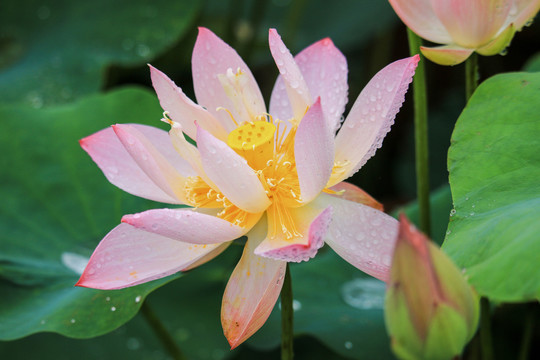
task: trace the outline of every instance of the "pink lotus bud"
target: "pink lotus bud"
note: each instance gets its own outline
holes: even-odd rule
[[[399,235],[396,243],[386,299],[385,314],[387,328],[391,338],[393,351],[400,359],[449,359],[459,354],[476,331],[479,313],[477,296],[460,271],[443,252],[424,235],[412,226],[405,216],[401,214]]]

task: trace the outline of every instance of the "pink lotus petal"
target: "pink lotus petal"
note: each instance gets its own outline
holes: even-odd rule
[[[171,128],[169,132],[171,142],[176,151],[180,154],[180,156],[188,161],[192,168],[201,179],[209,186],[213,189],[217,191],[219,190],[215,184],[210,180],[203,169],[200,155],[199,151],[196,146],[193,145],[187,141],[184,135],[183,130],[180,124],[174,121],[170,124]]]
[[[232,243],[233,242],[228,242],[226,243],[222,243],[220,244],[212,250],[205,255],[181,270],[182,272],[186,272],[206,263],[210,261],[226,250]]]
[[[540,11],[540,0],[514,0],[514,9],[511,10],[509,16],[505,25],[507,26],[512,22],[518,31],[530,20],[534,18],[536,14]]]
[[[330,129],[335,131],[339,128],[341,116],[343,115],[347,101],[348,88],[347,79],[347,73],[348,71],[346,57],[336,48],[331,39],[326,38],[313,44],[302,51],[295,57],[295,61],[300,69],[304,77],[313,100],[320,96],[323,110]]]
[[[292,114],[296,120],[302,119],[307,109],[312,103],[312,98],[310,94],[307,85],[301,72],[294,60],[290,52],[275,29],[269,29],[269,42],[270,50],[278,68],[281,76],[283,79],[289,101],[292,107]],[[280,120],[286,121],[290,118],[280,118]],[[276,117],[278,114],[271,113]]]
[[[230,133],[236,126],[226,111],[218,111],[217,108],[222,107],[230,111],[238,123],[245,121],[252,121],[253,119],[246,118],[246,114],[262,115],[266,113],[266,107],[258,86],[249,68],[235,51],[208,29],[199,26],[199,32],[192,56],[192,69],[194,80],[194,89],[198,103],[219,119],[224,128]],[[221,82],[218,78],[218,74],[226,74],[229,68],[235,73],[239,68],[247,80],[244,86],[244,95],[249,101],[243,104],[246,107],[237,108],[225,91]]]
[[[254,255],[253,251],[265,237],[266,231],[266,224],[263,220],[248,234],[248,238],[242,257],[233,272],[226,287],[223,299],[221,315],[222,326],[226,337],[231,347],[235,348],[257,331],[265,322],[273,309],[282,287],[286,268],[286,262],[269,259]]]
[[[265,210],[271,203],[266,194],[264,188],[254,170],[247,164],[246,160],[231,149],[228,145],[214,137],[202,128],[198,127],[197,138],[197,142],[203,167],[210,180],[216,185],[226,198],[239,208],[251,213],[259,213]]]
[[[328,207],[321,211],[321,208],[312,207],[309,204],[300,208],[290,209],[291,215],[293,218],[298,231],[303,235],[292,239],[286,239],[283,235],[279,234],[273,238],[267,237],[255,250],[255,254],[266,257],[291,262],[297,262],[306,261],[315,256],[317,252],[324,244],[323,238],[332,219],[332,208]],[[268,218],[270,227],[272,227],[272,221],[279,221],[273,218],[269,211]]]
[[[490,56],[502,53],[509,45],[515,34],[516,30],[515,26],[511,22],[511,24],[501,31],[498,35],[485,45],[474,50],[478,53],[485,56]]]
[[[181,203],[178,199],[167,194],[150,179],[126,150],[114,132],[112,127],[100,131],[80,140],[81,147],[89,154],[103,172],[106,177],[111,183],[125,191],[137,196],[156,201],[176,204]],[[183,159],[179,157],[168,139],[167,133],[162,130],[148,126],[142,125],[131,125],[145,135],[168,160],[172,162],[173,166],[181,173],[187,176],[193,173],[189,166]]]
[[[216,244],[231,241],[245,234],[250,229],[245,229],[220,218],[196,212],[190,209],[154,209],[136,214],[123,216],[122,222],[127,223],[139,229],[186,243],[197,244]]]
[[[223,244],[205,245],[196,245],[184,243],[138,229],[127,224],[120,224],[107,234],[97,247],[76,286],[100,289],[118,289],[136,285],[170,275],[188,267],[208,255]]]
[[[121,143],[133,159],[149,178],[161,189],[170,196],[178,198],[181,202],[186,203],[184,191],[184,184],[186,178],[182,176],[152,144],[144,135],[133,126],[118,124],[113,126],[113,129]]]
[[[201,126],[218,138],[226,141],[228,133],[221,125],[219,121],[209,112],[189,99],[175,83],[159,70],[149,65],[151,72],[152,84],[158,96],[162,108],[169,113],[170,117],[175,121],[181,124],[183,129],[188,136],[195,139],[196,133],[196,128],[195,121]]]
[[[450,65],[450,66],[459,64],[463,62],[473,53],[474,49],[468,49],[462,48],[458,46],[452,45],[444,45],[446,46],[432,47],[427,47],[421,46],[420,48],[423,55],[430,60],[440,65]]]
[[[343,173],[331,179],[329,187],[351,176],[357,171],[373,156],[377,149],[381,147],[383,140],[394,121],[396,115],[405,99],[405,94],[412,79],[420,57],[416,54],[415,56],[396,61],[390,64],[376,74],[361,92],[354,104],[335,140],[335,161],[343,164]]]
[[[452,38],[452,42],[464,48],[476,48],[486,44],[497,35],[498,31],[502,28],[511,9],[511,1],[505,0],[468,0],[466,1],[432,1],[433,11],[445,27]]]
[[[361,204],[336,198],[323,193],[317,200],[320,207],[332,206],[334,212],[325,241],[337,254],[354,266],[370,275],[384,281],[388,280],[390,266],[394,247],[398,232],[399,222],[392,217],[380,211]]]
[[[444,26],[434,12],[432,4],[435,1],[429,0],[388,0],[401,20],[418,35],[423,38],[436,43],[444,44],[452,42],[450,35]]]
[[[334,142],[333,129],[329,128],[329,124],[325,120],[321,105],[321,99],[317,97],[317,101],[310,108],[300,123],[295,136],[294,150],[296,165],[300,187],[302,202],[307,203],[314,199],[325,187],[331,174],[334,163]]]

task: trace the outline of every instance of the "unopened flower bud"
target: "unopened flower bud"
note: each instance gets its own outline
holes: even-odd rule
[[[395,248],[385,304],[385,318],[394,353],[401,359],[450,359],[460,354],[464,347],[474,334],[477,328],[479,312],[477,295],[469,285],[460,271],[442,251],[425,236],[411,225],[405,216],[400,216],[400,228]]]

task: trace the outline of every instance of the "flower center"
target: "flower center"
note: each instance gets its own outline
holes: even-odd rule
[[[255,121],[246,123],[232,131],[228,137],[227,144],[240,155],[247,160],[249,165],[255,170],[263,169],[268,161],[272,158],[274,151],[274,135],[276,131],[276,126],[270,122],[264,121]]]
[[[229,134],[227,144],[246,160],[251,167],[256,171],[272,204],[267,211],[269,227],[268,236],[272,238],[280,235],[286,239],[292,239],[301,235],[296,228],[295,221],[290,209],[301,205],[300,191],[294,156],[294,136],[296,132],[296,125],[287,133],[280,130],[280,122],[276,126],[273,122],[262,121],[246,122],[234,130]]]

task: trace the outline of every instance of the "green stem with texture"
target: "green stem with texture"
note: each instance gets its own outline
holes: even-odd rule
[[[414,111],[415,137],[415,154],[416,172],[417,194],[419,209],[419,214],[420,228],[426,235],[430,236],[430,226],[429,177],[428,146],[427,92],[425,74],[424,59],[421,54],[421,59],[416,70],[413,83]],[[416,34],[407,28],[408,34],[409,48],[411,56],[416,54],[420,54],[420,48],[422,41]]]
[[[183,354],[171,335],[146,301],[141,305],[141,312],[143,316],[154,332],[172,359],[177,360],[188,360]]]
[[[281,292],[281,310],[282,332],[281,355],[281,360],[293,360],[293,339],[294,335],[293,330],[293,301],[292,284],[289,266],[287,263],[285,278]]]
[[[480,331],[479,331],[481,347],[482,360],[490,360],[494,359],[492,340],[491,329],[491,314],[489,300],[484,297],[481,298],[480,307],[481,314],[480,323]]]
[[[466,61],[465,66],[466,88],[466,100],[468,101],[478,86],[479,73],[478,70],[478,57],[476,53],[473,53]]]

